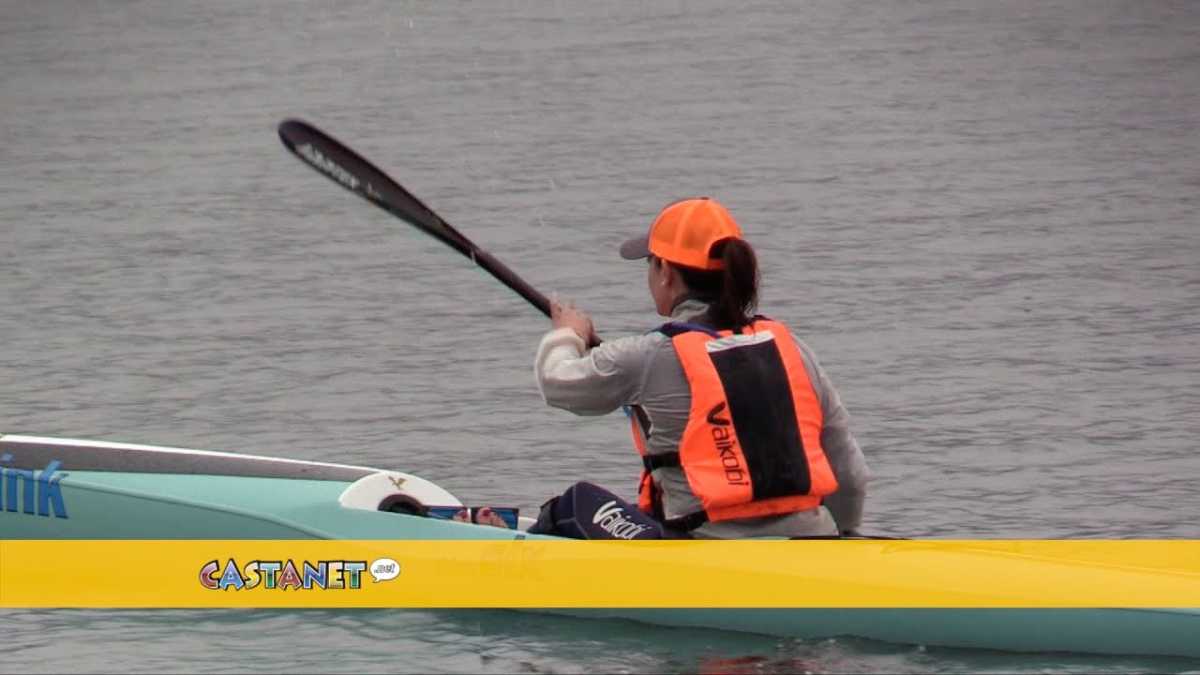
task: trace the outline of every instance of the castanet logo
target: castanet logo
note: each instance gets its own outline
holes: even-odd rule
[[[249,590],[259,588],[266,590],[357,590],[363,587],[364,571],[373,578],[375,583],[392,580],[400,575],[400,564],[392,558],[378,558],[368,566],[366,560],[321,560],[314,562],[303,560],[298,564],[292,559],[280,560],[253,560],[240,567],[234,558],[230,558],[222,565],[218,559],[211,560],[202,566],[199,573],[199,582],[205,588],[211,590]]]

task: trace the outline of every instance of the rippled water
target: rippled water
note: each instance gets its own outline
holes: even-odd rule
[[[619,418],[583,419],[543,407],[532,380],[532,349],[547,323],[533,309],[449,250],[317,176],[283,151],[273,130],[283,117],[305,117],[359,150],[540,289],[567,295],[594,314],[602,335],[632,334],[655,324],[641,269],[616,259],[613,247],[675,197],[710,193],[729,205],[761,252],[764,312],[794,324],[838,384],[874,473],[865,530],[898,536],[1200,538],[1200,458],[1200,196],[1200,5],[1189,2],[590,3],[206,2],[63,3],[7,0],[0,16],[0,431],[139,442],[384,466],[418,473],[473,501],[535,506],[545,497],[585,477],[631,496],[636,465]],[[850,640],[810,643],[498,612],[20,612],[6,612],[0,670],[585,671],[1117,671],[1197,669],[1196,663],[918,649]]]

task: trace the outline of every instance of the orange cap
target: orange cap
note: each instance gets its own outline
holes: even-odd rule
[[[651,254],[674,263],[689,267],[706,270],[719,270],[724,267],[720,257],[711,257],[711,248],[719,241],[732,238],[742,238],[741,229],[726,209],[714,199],[707,197],[699,197],[677,201],[664,208],[653,222],[647,235],[628,240],[620,248],[621,257],[628,259],[645,258]]]

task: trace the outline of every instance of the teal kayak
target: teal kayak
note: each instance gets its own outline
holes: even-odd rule
[[[554,539],[524,532],[532,520],[520,517],[514,529],[429,517],[427,507],[462,507],[457,497],[433,483],[412,474],[376,468],[167,447],[16,435],[0,435],[0,540],[125,539],[519,540]],[[727,630],[805,639],[851,636],[901,643],[1033,652],[1067,652],[1200,657],[1200,608],[907,608],[903,607],[789,608],[644,608],[536,610],[582,617],[627,619],[653,624]],[[794,541],[799,556],[806,542]]]

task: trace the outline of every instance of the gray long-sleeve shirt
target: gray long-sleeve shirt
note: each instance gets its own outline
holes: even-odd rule
[[[649,455],[678,450],[691,406],[691,390],[670,338],[658,332],[607,341],[589,351],[574,330],[563,328],[548,332],[539,344],[534,371],[545,402],[581,415],[605,415],[623,406],[640,405],[650,417],[652,432],[646,444]],[[862,453],[850,431],[848,415],[834,387],[807,346],[797,339],[809,379],[820,401],[823,418],[821,443],[839,484],[837,492],[824,498],[824,507],[785,515],[707,523],[693,532],[696,537],[723,538],[830,535],[860,527],[869,472]],[[664,516],[670,520],[702,509],[679,466],[654,469],[654,480],[662,488]],[[671,314],[673,320],[686,320],[703,314],[707,306],[693,299],[680,303]]]

